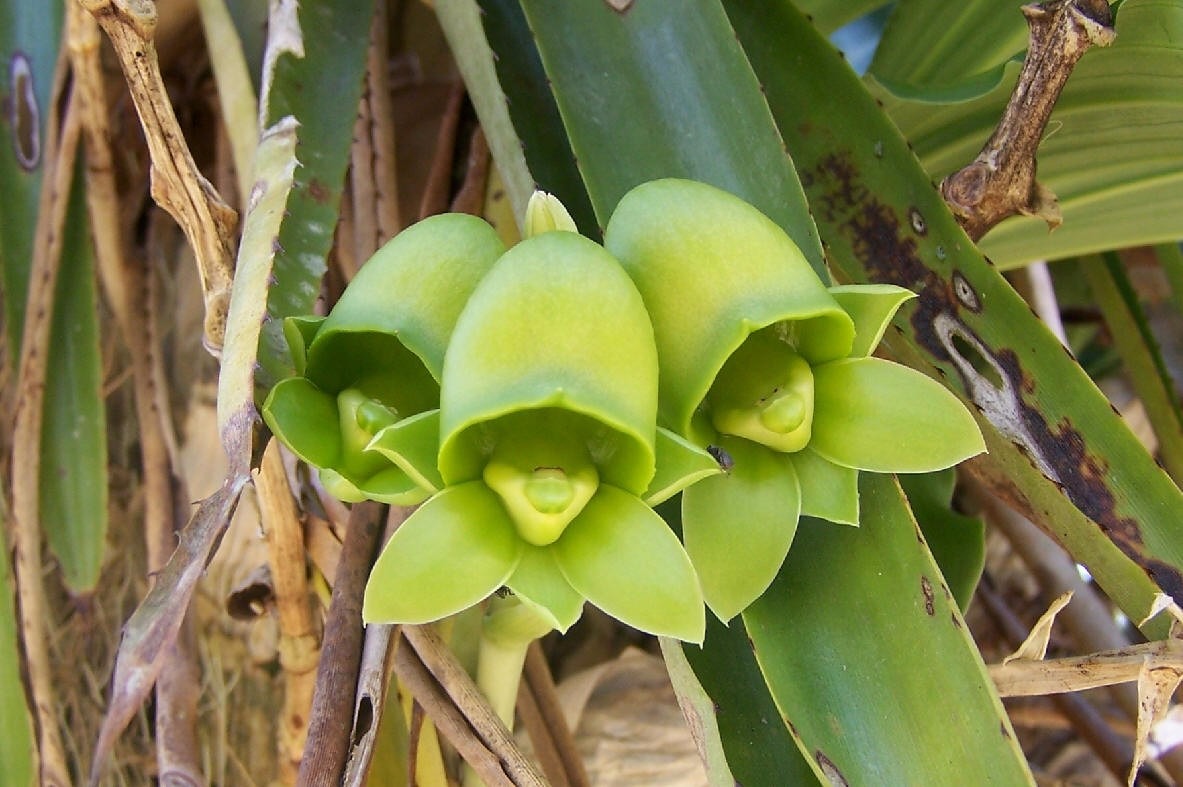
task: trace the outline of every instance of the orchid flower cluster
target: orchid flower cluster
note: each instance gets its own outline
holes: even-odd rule
[[[858,523],[857,472],[925,472],[950,466],[985,449],[974,419],[953,395],[925,375],[871,355],[894,313],[913,293],[888,285],[825,286],[788,235],[754,207],[724,191],[694,181],[667,179],[641,184],[621,199],[600,245],[581,236],[557,199],[537,193],[527,212],[525,238],[507,251],[488,223],[452,213],[424,220],[395,237],[364,266],[327,317],[289,320],[285,327],[298,373],[274,387],[262,409],[268,425],[299,457],[318,469],[326,490],[348,502],[368,498],[418,508],[393,535],[372,570],[362,612],[368,622],[427,623],[463,610],[506,588],[549,626],[563,632],[579,618],[585,601],[643,631],[700,643],[705,633],[704,603],[725,623],[762,594],[780,569],[802,513],[849,525]],[[682,541],[652,508],[682,491]]]

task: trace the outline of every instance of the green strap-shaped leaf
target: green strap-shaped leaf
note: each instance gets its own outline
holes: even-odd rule
[[[1114,413],[1105,398],[1055,338],[967,239],[903,140],[838,54],[788,3],[765,4],[747,0],[726,0],[728,11],[766,90],[804,181],[831,259],[845,281],[895,283],[921,295],[899,311],[887,341],[894,355],[914,367],[936,374],[978,413],[990,455],[974,460],[996,482],[1009,485],[1133,620],[1144,620],[1159,588],[1183,599],[1183,543],[1174,513],[1183,509],[1183,496]],[[825,107],[826,123],[801,124],[801,116]],[[1156,619],[1144,628],[1149,636],[1165,635],[1167,622]],[[797,62],[810,62],[810,79],[799,79],[793,68]]]
[[[10,687],[0,694],[0,761],[4,768],[4,782],[15,787],[28,787],[36,783],[35,745],[32,724],[25,702],[25,693],[19,690],[21,683],[20,647],[14,601],[15,596],[10,565],[9,553],[6,548],[0,556],[0,686]],[[6,513],[4,501],[0,500],[0,515]],[[8,525],[1,517],[0,524]]]
[[[46,126],[51,111],[50,98],[62,29],[63,5],[14,0],[0,4],[0,55],[3,65],[5,111],[0,116],[0,190],[3,197],[3,219],[0,223],[0,256],[9,363],[15,365],[19,358],[32,258],[33,242],[42,177]]]
[[[1117,253],[1106,253],[1101,258],[1084,260],[1081,265],[1095,302],[1100,309],[1134,390],[1144,406],[1158,442],[1158,454],[1165,468],[1178,483],[1183,483],[1183,411],[1174,381],[1167,369],[1158,341],[1152,332],[1145,311]]]
[[[50,350],[45,383],[39,494],[41,503],[41,520],[49,547],[59,561],[64,582],[72,593],[92,592],[100,579],[108,526],[107,438],[94,263],[84,196],[83,168],[80,163],[76,170],[64,229],[61,266],[56,288]]]
[[[745,199],[787,231],[816,270],[821,271],[822,252],[800,188],[757,82],[734,37],[716,33],[729,27],[723,11],[716,3],[677,4],[644,2],[632,4],[621,14],[606,3],[580,3],[577,8],[547,0],[527,0],[521,4],[533,33],[588,193],[602,226],[622,196],[633,186],[662,177],[687,177],[714,185]],[[517,97],[515,83],[506,78],[502,85]],[[507,1],[489,0],[488,6]]]
[[[935,472],[920,474],[905,474],[898,477],[919,526],[960,610],[964,612],[968,607],[985,565],[985,526],[982,520],[959,513],[951,506],[956,480],[956,471],[952,468]]]
[[[751,646],[781,714],[801,738],[801,746],[831,783],[858,785],[949,784],[1016,785],[1033,783],[1000,700],[980,687],[989,681],[966,626],[927,549],[916,550],[919,534],[892,477],[864,473],[860,485],[865,507],[860,528],[841,528],[816,520],[804,520],[784,568],[770,589],[743,614]],[[874,716],[888,720],[869,735],[868,723]],[[971,658],[950,658],[951,653],[976,654]]]
[[[887,0],[801,0],[798,4],[802,11],[810,16],[812,21],[822,32],[827,34],[887,4]]]
[[[997,67],[1024,50],[1027,45],[1027,26],[1020,9],[1024,0],[972,0],[950,4],[942,0],[900,0],[892,10],[869,70],[879,78],[893,83],[919,86],[948,85]]]
[[[361,95],[373,1],[342,3],[325,0],[303,0],[298,4],[281,4],[270,21],[272,50],[267,53],[261,115],[265,129],[289,115],[299,123],[296,156],[299,162],[276,243],[272,285],[268,293],[267,316],[260,342],[256,388],[263,392],[294,370],[283,334],[283,318],[312,313],[337,222],[340,197],[352,141],[353,119]]]

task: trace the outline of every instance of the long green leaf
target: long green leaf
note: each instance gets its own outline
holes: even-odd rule
[[[1101,258],[1082,260],[1082,267],[1096,304],[1100,309],[1134,390],[1144,406],[1159,443],[1158,452],[1166,469],[1178,483],[1183,481],[1183,415],[1174,382],[1167,370],[1157,341],[1151,330],[1143,307],[1116,253],[1105,253]]]
[[[25,703],[25,694],[21,689],[20,649],[14,600],[15,594],[12,578],[9,553],[6,548],[0,556],[0,686],[6,687],[0,694],[0,758],[4,771],[4,783],[19,787],[27,787],[35,783],[36,765],[32,722]],[[0,526],[6,527],[7,512],[4,501],[0,499]]]
[[[952,653],[977,653],[951,594],[927,550],[914,548],[923,538],[903,503],[902,492],[890,476],[863,474],[859,483],[864,512],[859,529],[838,527],[820,520],[804,519],[787,562],[771,588],[743,616],[754,653],[782,715],[830,783],[858,785],[953,784],[1012,785],[1032,782],[1000,700],[984,687],[990,684],[983,664],[977,658],[951,658]],[[906,710],[923,708],[927,712],[913,715]]]
[[[831,261],[843,279],[899,284],[922,294],[899,313],[887,340],[893,352],[911,365],[940,377],[979,414],[990,454],[974,461],[984,474],[1005,487],[1067,547],[1134,621],[1146,617],[1159,587],[1183,600],[1183,544],[1174,513],[1183,509],[1183,495],[1136,440],[1082,370],[962,232],[906,144],[841,58],[788,3],[776,3],[775,12],[754,0],[726,0],[732,20],[765,87],[809,194]],[[818,107],[826,107],[825,117],[805,125],[799,118]],[[1144,629],[1151,636],[1164,635],[1167,623],[1157,619]],[[809,79],[799,78],[807,63]]]
[[[1183,89],[1183,0],[1126,0],[1116,17],[1117,41],[1107,48],[1093,48],[1081,59],[1059,100],[1038,153],[1039,179],[1058,195],[1065,224],[1050,234],[1042,219],[1012,218],[985,235],[981,249],[1003,269],[1037,259],[1053,259],[1123,247],[1177,240],[1183,236]],[[954,85],[927,86],[905,70],[902,75],[913,80],[912,86],[894,81],[902,72],[880,72],[881,81],[869,76],[867,82],[935,180],[970,162],[992,131],[1005,106],[1020,66],[1016,62]],[[991,40],[988,31],[965,30],[959,39],[964,51],[974,51]]]
[[[869,71],[878,78],[891,83],[930,87],[958,83],[968,77],[999,66],[1027,47],[1027,26],[1020,9],[1024,0],[969,0],[952,4],[941,0],[901,0],[895,5],[885,27]]]
[[[801,0],[797,4],[802,11],[810,16],[818,29],[827,34],[850,22],[888,4],[889,0]]]
[[[746,199],[787,230],[815,267],[821,267],[821,247],[800,186],[755,77],[734,37],[718,34],[730,28],[722,9],[714,3],[635,3],[623,14],[604,3],[579,4],[578,9],[554,0],[528,0],[521,5],[539,45],[539,51],[591,201],[602,225],[630,187],[659,177],[684,176],[717,186]],[[525,82],[505,80],[503,84],[517,102]]]
[[[639,182],[662,176],[690,177],[723,186],[758,204],[810,250],[813,236],[802,195],[776,132],[768,127],[768,109],[729,24],[716,6],[702,3],[635,4],[619,14],[604,4],[572,4],[527,0],[523,4],[562,117],[567,133],[601,224],[625,190]],[[769,691],[739,658],[727,629],[711,628],[704,651],[686,650],[700,677],[721,708],[717,718],[732,770],[741,781],[750,773],[750,783],[778,784],[803,769],[800,756],[787,754],[792,735],[788,727],[775,725],[768,711]],[[892,706],[896,716],[886,717],[882,709],[858,704],[847,710],[862,719],[860,730],[867,735],[896,735],[879,726],[935,725],[930,734],[947,734],[947,720],[932,717],[932,696],[921,704]],[[977,675],[963,691],[984,693],[976,705],[948,711],[976,713],[988,707],[988,725],[997,730],[998,710],[989,683],[981,679],[981,663],[969,640],[964,637],[941,658],[959,662],[958,674]],[[1012,743],[997,735],[964,743],[982,747],[982,758],[1009,761],[999,773],[1026,773],[1022,758]],[[843,588],[859,603],[875,605],[884,601],[863,591],[862,578],[854,578]],[[793,636],[825,642],[827,631],[812,632],[787,619],[780,624]],[[874,503],[891,508],[893,521],[911,520],[899,494]],[[503,76],[502,86],[512,101],[528,101],[528,91],[517,89],[519,80]],[[917,560],[930,560],[911,526],[906,532]],[[914,643],[886,635],[883,645],[907,653]],[[526,151],[531,167],[563,166],[565,162],[533,160]],[[919,577],[905,588],[909,602],[919,594]],[[825,776],[826,770],[809,751],[812,772]],[[896,680],[890,673],[878,673],[887,686]],[[918,769],[912,782],[929,783]],[[808,125],[810,114],[803,111],[797,120]],[[822,707],[809,710],[823,718]],[[746,665],[753,661],[748,647]],[[747,678],[735,679],[740,669]]]
[[[23,328],[42,171],[42,152],[45,140],[45,125],[50,112],[49,102],[62,27],[63,6],[32,1],[18,2],[0,2],[0,54],[3,58],[5,86],[0,91],[5,97],[6,110],[0,113],[0,130],[4,133],[0,150],[0,193],[3,197],[3,218],[0,222],[0,258],[10,363],[16,365]]]
[[[107,445],[94,265],[84,194],[83,166],[76,168],[63,237],[62,264],[57,283],[44,400],[40,486],[42,524],[49,547],[58,559],[65,584],[72,593],[88,593],[98,585],[108,525]]]
[[[317,298],[337,223],[341,193],[352,141],[353,121],[361,95],[373,1],[341,3],[324,0],[304,0],[298,4],[278,4],[270,22],[270,48],[266,58],[261,117],[265,129],[290,115],[299,123],[296,157],[300,163],[279,234],[273,272],[274,282],[268,293],[267,316],[260,343],[256,389],[264,392],[292,371],[292,363],[282,331],[283,317],[310,314]]]

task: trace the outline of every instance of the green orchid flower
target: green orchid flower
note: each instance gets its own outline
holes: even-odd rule
[[[423,220],[400,233],[364,264],[327,317],[289,318],[284,325],[298,375],[277,383],[264,402],[263,418],[274,434],[304,461],[318,469],[327,492],[349,503],[367,499],[403,505],[419,503],[439,488],[435,474],[421,474],[416,466],[400,465],[370,446],[379,432],[404,445],[404,454],[434,446],[440,379],[445,351],[458,315],[477,284],[505,250],[496,232],[484,220],[461,214],[445,214]]]
[[[648,632],[702,642],[706,616],[698,579],[680,542],[651,507],[694,481],[719,471],[710,454],[656,425],[658,363],[652,328],[639,293],[621,267],[601,246],[566,229],[574,227],[560,216],[531,216],[526,225],[542,232],[517,244],[498,260],[472,296],[459,319],[443,364],[437,469],[443,488],[399,527],[376,562],[366,589],[363,614],[368,622],[426,623],[460,611],[507,587],[553,628],[564,631],[580,616],[585,599],[629,625]],[[379,434],[373,446],[399,464],[429,463],[430,452],[409,457],[398,439]],[[538,198],[532,211],[557,210]]]
[[[750,204],[710,185],[668,178],[643,184],[624,195],[608,224],[604,245],[631,275],[652,318],[660,362],[660,413],[663,423],[698,446],[710,446],[730,471],[687,488],[683,497],[683,535],[686,548],[700,576],[707,605],[725,623],[761,595],[774,578],[790,548],[800,513],[850,525],[859,522],[857,472],[922,472],[945,468],[985,450],[974,418],[950,392],[924,374],[871,355],[899,306],[914,294],[897,286],[879,285],[825,287],[788,235]]]

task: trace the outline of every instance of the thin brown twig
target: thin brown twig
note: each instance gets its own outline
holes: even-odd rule
[[[1030,28],[1030,43],[1025,61],[1006,110],[996,129],[973,162],[945,178],[941,185],[941,193],[969,237],[975,241],[1004,219],[1017,214],[1042,216],[1053,228],[1061,222],[1055,195],[1036,181],[1036,152],[1055,104],[1076,63],[1091,45],[1108,45],[1113,39],[1112,17],[1107,0],[1049,0],[1043,3],[1026,5],[1022,9]]]
[[[568,779],[564,765],[554,741],[551,731],[542,715],[539,705],[526,681],[519,683],[516,709],[523,728],[528,735],[533,747],[533,753],[539,764],[543,773],[553,787],[570,787],[571,783]]]
[[[438,634],[429,626],[403,626],[403,634],[427,667],[490,750],[497,755],[514,784],[522,786],[542,787],[546,782],[533,764],[520,750],[506,726],[497,716],[473,680],[459,663]]]
[[[551,672],[539,642],[535,640],[528,649],[523,673],[523,685],[528,688],[531,696],[537,704],[541,719],[547,730],[562,764],[566,781],[573,787],[586,787],[590,784],[582,759],[560,703]]]
[[[433,676],[414,648],[400,646],[396,649],[394,663],[395,671],[402,683],[434,723],[442,735],[450,742],[488,787],[512,787],[520,783],[510,779],[503,768],[501,760],[485,744],[456,705]]]
[[[317,676],[305,748],[296,784],[302,787],[317,787],[340,784],[347,762],[364,628],[361,615],[364,588],[376,553],[381,531],[379,504],[366,501],[354,505],[334,582]]]
[[[95,17],[110,39],[120,62],[147,140],[152,162],[151,193],[156,202],[172,215],[185,232],[197,260],[206,310],[204,337],[207,348],[216,355],[224,342],[233,270],[232,234],[237,217],[198,170],[180,128],[163,84],[153,39],[156,22],[155,4],[142,0],[80,0],[83,7]]]
[[[366,628],[355,701],[350,749],[345,777],[343,781],[344,787],[359,787],[364,784],[375,752],[378,731],[383,715],[389,704],[387,700],[393,652],[399,641],[397,625],[387,624],[368,624]],[[382,540],[383,545],[414,511],[414,507],[390,506],[386,521],[386,525]]]
[[[403,225],[398,200],[396,143],[394,114],[389,73],[390,46],[389,41],[389,13],[386,1],[375,3],[375,17],[368,57],[366,90],[371,119],[370,131],[373,156],[372,174],[375,190],[374,208],[378,233],[378,245],[384,243],[400,231]]]
[[[81,115],[73,107],[73,94],[65,86],[66,50],[64,46],[57,66],[45,150],[43,175],[19,365],[12,441],[13,459],[11,464],[13,563],[18,599],[18,611],[37,738],[40,784],[62,787],[71,783],[56,717],[48,633],[51,622],[42,576],[40,501],[39,481],[41,460],[40,445],[46,376],[50,346],[54,296],[61,260],[63,229],[80,135]]]
[[[283,708],[279,721],[278,739],[280,780],[291,784],[296,777],[305,743],[320,651],[320,638],[310,601],[302,527],[288,482],[278,442],[272,439],[264,451],[260,470],[254,475],[261,520],[264,529],[279,628],[279,662],[285,676]]]
[[[466,93],[462,82],[457,82],[451,91],[439,129],[436,146],[420,203],[419,214],[420,219],[440,213],[449,209],[451,187],[451,174],[456,148],[460,117]]]

